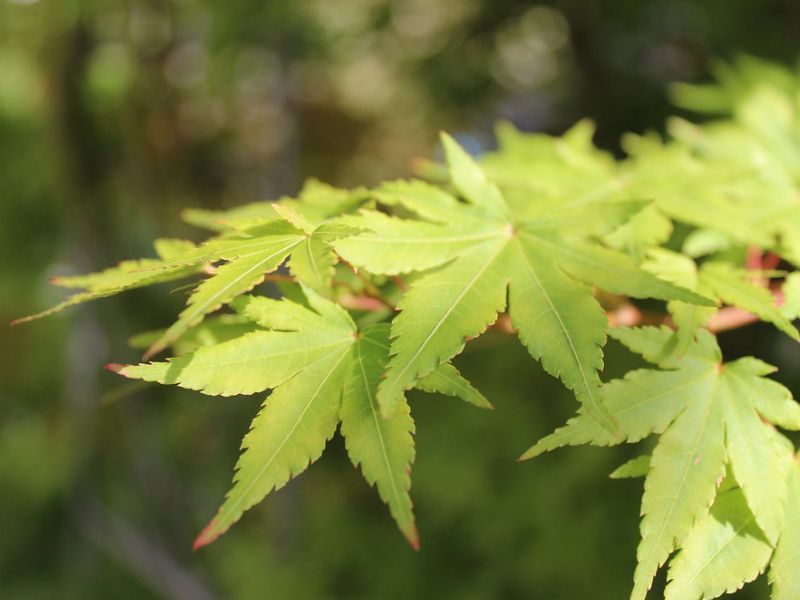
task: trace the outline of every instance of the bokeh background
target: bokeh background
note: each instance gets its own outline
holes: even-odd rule
[[[46,285],[49,276],[93,270],[149,252],[151,239],[162,236],[198,237],[178,216],[186,206],[217,208],[294,193],[308,175],[339,185],[367,184],[411,173],[413,158],[437,156],[436,131],[453,131],[474,152],[491,147],[493,122],[508,118],[524,130],[559,132],[584,115],[598,121],[597,143],[615,152],[622,132],[659,129],[671,110],[665,88],[674,80],[704,80],[714,59],[750,53],[788,63],[799,53],[800,4],[792,0],[661,0],[604,2],[573,0],[543,3],[501,0],[0,0],[0,322],[34,312],[61,300],[63,293]],[[206,550],[192,554],[191,541],[227,491],[240,439],[261,398],[212,398],[176,389],[126,385],[100,368],[105,362],[137,359],[125,340],[138,331],[166,325],[179,309],[183,292],[161,287],[91,304],[23,327],[0,329],[0,597],[14,599],[240,598],[311,599],[455,598],[614,599],[626,597],[634,566],[640,481],[609,482],[606,474],[637,451],[630,449],[570,449],[520,465],[513,458],[563,420],[576,405],[556,382],[542,373],[513,340],[491,337],[469,347],[457,363],[498,408],[489,415],[450,399],[420,395],[412,398],[419,433],[413,492],[423,543],[418,555],[406,546],[381,503],[348,462],[339,438],[308,472],[247,515],[238,526]],[[752,327],[721,336],[728,357],[753,352],[782,367],[782,380],[800,392],[793,366],[800,356],[768,328]],[[635,363],[620,348],[610,345],[608,360],[617,376]],[[761,580],[737,597],[766,598],[766,584]]]

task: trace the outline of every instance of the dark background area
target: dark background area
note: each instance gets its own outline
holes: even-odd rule
[[[178,218],[183,207],[223,207],[295,193],[308,175],[339,185],[372,184],[384,178],[408,175],[416,157],[437,157],[437,131],[453,131],[475,153],[492,146],[492,124],[506,118],[526,130],[559,133],[581,116],[597,120],[599,145],[617,152],[621,133],[660,128],[671,110],[666,91],[670,81],[704,81],[714,60],[748,53],[788,63],[799,53],[800,3],[789,0],[625,1],[603,3],[587,0],[536,3],[505,0],[230,0],[0,0],[0,322],[54,305],[64,293],[47,285],[50,276],[96,270],[125,258],[150,255],[150,241],[163,236],[200,237]],[[570,449],[520,465],[513,459],[575,409],[575,401],[510,339],[499,336],[469,347],[457,364],[498,407],[491,415],[442,397],[413,395],[418,451],[412,491],[422,538],[421,553],[410,551],[375,494],[349,465],[339,438],[308,472],[254,510],[214,545],[194,555],[190,543],[227,491],[241,437],[262,398],[212,398],[176,389],[126,385],[100,367],[139,358],[125,343],[132,333],[166,325],[178,313],[184,292],[161,288],[134,292],[0,333],[0,590],[2,598],[475,598],[626,598],[634,567],[641,481],[609,481],[606,474],[641,448]],[[782,379],[800,391],[791,369],[799,355],[769,328],[751,327],[721,337],[728,356],[755,353],[784,369]],[[608,361],[617,377],[635,363],[619,347],[609,345]],[[766,598],[764,578],[736,597]]]

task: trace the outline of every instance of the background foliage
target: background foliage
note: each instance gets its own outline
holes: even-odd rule
[[[460,141],[475,151],[492,146],[491,124],[504,117],[526,130],[560,131],[581,115],[598,121],[598,143],[615,151],[622,131],[660,128],[669,109],[664,87],[672,80],[702,80],[714,57],[749,52],[789,62],[798,49],[790,44],[800,12],[793,2],[621,2],[604,8],[579,0],[545,4],[521,2],[340,0],[204,2],[197,0],[102,2],[1,0],[0,5],[0,199],[0,315],[6,321],[61,299],[43,284],[49,275],[88,271],[146,252],[154,236],[194,234],[176,218],[185,206],[221,207],[293,192],[309,174],[345,186],[409,173],[409,157],[433,155],[437,129],[461,132]],[[125,343],[128,333],[170,321],[184,298],[143,290],[0,335],[0,524],[0,592],[8,598],[107,597],[149,598],[262,597],[266,588],[276,597],[618,598],[627,592],[637,536],[636,514],[640,481],[609,482],[604,474],[631,456],[629,449],[571,449],[519,466],[508,460],[564,420],[573,405],[557,382],[544,375],[514,342],[491,337],[470,348],[457,364],[498,406],[490,417],[436,396],[414,397],[418,450],[414,488],[417,516],[424,534],[421,555],[413,554],[397,535],[380,502],[348,464],[341,441],[334,441],[331,456],[265,503],[209,550],[193,555],[188,544],[228,486],[237,446],[258,401],[254,398],[216,399],[176,389],[123,387],[98,367],[108,361],[137,358]],[[755,326],[720,337],[727,358],[753,353],[783,368],[779,377],[798,393],[791,367],[798,353],[768,326]],[[623,371],[636,363],[618,347],[609,346],[608,363]],[[764,597],[763,581],[739,596]]]

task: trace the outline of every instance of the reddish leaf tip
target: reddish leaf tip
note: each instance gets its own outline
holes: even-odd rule
[[[121,374],[121,372],[127,365],[120,364],[116,363],[109,363],[104,366],[106,370],[119,374]]]
[[[406,531],[403,531],[404,536],[414,551],[417,552],[420,550],[420,543],[419,536],[416,524],[412,523],[410,529]]]
[[[143,355],[143,361],[148,362],[154,356],[158,354],[166,348],[166,344],[165,344],[159,340],[152,345],[147,349]]]
[[[207,545],[215,541],[224,531],[220,531],[216,529],[218,524],[216,517],[208,523],[194,540],[192,548],[195,552]]]

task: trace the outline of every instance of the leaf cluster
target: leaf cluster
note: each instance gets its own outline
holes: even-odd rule
[[[516,335],[532,357],[573,392],[579,406],[575,418],[522,454],[524,459],[570,444],[616,445],[658,436],[652,451],[619,468],[613,477],[645,476],[641,531],[632,598],[644,599],[659,568],[670,560],[666,598],[711,598],[737,589],[769,568],[774,599],[797,598],[800,591],[800,472],[791,440],[778,430],[800,430],[800,409],[786,389],[768,377],[775,369],[752,356],[725,363],[714,334],[761,319],[795,340],[800,337],[792,322],[800,313],[800,213],[800,74],[748,59],[735,67],[720,67],[717,85],[675,87],[675,99],[682,107],[724,115],[700,125],[672,118],[666,138],[652,133],[625,136],[626,156],[618,161],[592,144],[593,125],[583,120],[560,137],[523,133],[506,123],[497,126],[498,149],[476,160],[443,133],[444,166],[425,169],[431,177],[386,182],[373,189],[340,190],[312,179],[295,198],[253,203],[228,211],[186,211],[184,219],[211,232],[203,243],[160,239],[156,258],[128,261],[98,274],[59,278],[53,283],[82,290],[34,318],[131,288],[193,278],[186,307],[166,329],[137,336],[131,344],[146,349],[145,362],[171,348],[171,359],[110,367],[125,377],[179,386],[212,395],[267,394],[244,439],[232,487],[216,515],[196,539],[196,548],[215,540],[252,507],[316,461],[338,428],[352,461],[385,502],[403,535],[417,548],[418,539],[410,495],[415,426],[407,394],[412,389],[454,396],[482,409],[492,406],[451,364],[468,342],[491,328]],[[630,372],[623,379],[603,382],[604,348],[609,334],[654,366]]]

